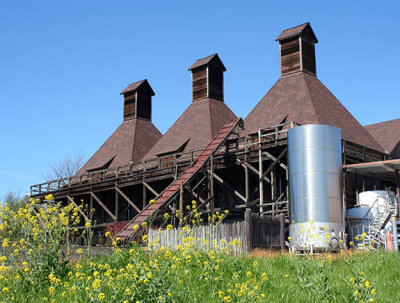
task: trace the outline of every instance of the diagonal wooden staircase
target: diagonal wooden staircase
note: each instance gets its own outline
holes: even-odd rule
[[[162,207],[179,193],[180,187],[190,181],[195,174],[206,164],[208,159],[223,145],[225,141],[236,127],[243,122],[242,118],[237,120],[227,121],[223,127],[200,154],[194,163],[189,167],[176,179],[161,193],[155,198],[155,202],[148,205],[119,232],[116,236],[120,239],[121,242],[128,242],[133,239],[138,229],[135,230],[135,225],[139,225],[148,220],[154,212],[158,210]]]

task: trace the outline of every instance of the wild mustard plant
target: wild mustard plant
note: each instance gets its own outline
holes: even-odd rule
[[[65,243],[66,227],[77,222],[79,211],[72,207],[66,209],[52,202],[42,212],[35,201],[35,210],[38,215],[31,209],[12,212],[6,206],[0,210],[1,220],[0,230],[2,253],[0,260],[0,302],[133,302],[137,303],[155,302],[319,302],[385,302],[399,294],[396,285],[390,289],[389,277],[393,277],[399,260],[397,255],[387,255],[382,252],[349,255],[345,252],[338,255],[324,255],[318,258],[309,256],[298,258],[277,253],[273,258],[264,258],[249,256],[234,256],[225,253],[224,247],[242,244],[238,240],[226,243],[212,239],[207,249],[198,248],[203,239],[194,237],[192,221],[200,219],[195,211],[191,218],[187,215],[186,225],[182,225],[181,244],[173,250],[160,245],[159,241],[154,240],[152,251],[145,251],[136,244],[126,247],[120,246],[118,238],[113,238],[110,232],[104,234],[114,246],[112,254],[95,258],[83,257],[84,249],[78,259],[69,260],[60,253],[50,255],[55,261],[53,267],[46,264],[44,255],[55,251],[51,246],[59,247]],[[176,215],[170,212],[167,216],[162,213],[163,221],[160,235],[174,228],[171,219]],[[215,224],[228,214],[224,213],[215,214]],[[88,222],[79,222],[87,229],[86,236],[92,226]],[[136,228],[145,231],[150,228],[150,222]],[[39,217],[46,229],[40,227]],[[374,267],[384,268],[378,273]],[[383,289],[388,293],[387,297]]]

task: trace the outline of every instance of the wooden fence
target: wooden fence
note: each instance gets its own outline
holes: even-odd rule
[[[248,253],[254,248],[281,249],[285,249],[285,219],[282,214],[278,219],[262,218],[258,214],[254,214],[248,209],[245,214],[245,220],[231,223],[221,223],[217,225],[211,225],[188,228],[179,228],[168,230],[150,229],[148,234],[149,240],[149,249],[157,249],[161,247],[172,249],[176,249],[179,245],[183,246],[188,243],[204,250],[215,249],[229,252],[233,254],[239,254]]]

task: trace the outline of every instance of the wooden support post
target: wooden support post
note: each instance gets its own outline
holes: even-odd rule
[[[249,173],[248,168],[246,164],[249,164],[247,163],[248,151],[248,142],[246,137],[245,139],[245,165],[242,167],[244,167],[245,179],[245,191],[246,203],[249,203],[250,201],[249,180]]]
[[[263,166],[262,147],[262,141],[261,130],[259,130],[258,133],[258,137],[259,143],[258,141],[259,161],[259,206],[260,204],[259,208],[260,216],[263,216],[264,208],[263,210],[264,198],[263,179]]]
[[[279,217],[280,221],[280,242],[281,250],[285,250],[285,217],[283,213],[281,213]]]
[[[210,194],[211,198],[210,201],[211,215],[215,214],[214,213],[214,177],[213,179],[214,170],[213,157],[211,154],[210,163],[210,172],[211,170],[210,177]]]
[[[115,189],[129,204],[139,213],[141,212],[139,208],[128,198],[122,190],[117,187]]]
[[[90,222],[89,218],[86,215],[82,210],[74,201],[69,195],[67,195],[67,199],[68,199],[70,203],[74,204],[74,205],[82,216],[83,216],[86,221]]]
[[[345,218],[345,215],[347,211],[347,206],[346,187],[346,170],[343,170],[342,186],[343,190],[343,218]],[[346,165],[346,146],[346,142],[344,139],[342,142],[342,149],[343,157],[342,161],[343,165]]]
[[[249,253],[251,252],[252,248],[252,230],[251,213],[251,209],[246,209],[245,214],[245,242],[246,252]]]
[[[116,217],[114,215],[101,201],[93,192],[90,192],[90,194],[98,203],[110,216],[114,221],[116,221]]]
[[[115,213],[116,221],[118,221],[119,209],[119,197],[118,192],[119,191],[115,190]],[[115,187],[116,188],[117,188],[116,184]]]
[[[359,191],[357,186],[356,193],[356,205],[359,206],[360,205],[359,198]]]
[[[90,194],[89,199],[90,202],[89,203],[89,211],[92,216],[93,212],[93,198]]]
[[[144,209],[146,207],[147,203],[147,196],[146,187],[143,182],[142,191],[142,208]]]
[[[276,178],[275,169],[273,169],[270,174],[271,184],[271,201],[276,201],[276,194],[277,182]]]
[[[245,193],[246,203],[249,203],[250,201],[249,183],[249,175],[248,168],[245,164],[244,168],[245,176]]]
[[[285,168],[286,185],[286,197],[288,208],[288,214],[290,220],[290,213],[291,215],[290,208],[290,186],[289,181],[290,183],[289,176],[289,169],[287,168],[286,170]]]
[[[180,185],[179,203],[179,210],[180,224],[184,223],[183,222],[183,182],[181,182]]]

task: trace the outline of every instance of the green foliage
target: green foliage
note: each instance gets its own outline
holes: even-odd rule
[[[33,302],[51,301],[56,302],[392,302],[394,298],[400,298],[399,281],[400,274],[399,265],[400,257],[396,254],[390,254],[380,251],[364,253],[344,254],[337,256],[326,255],[321,257],[296,257],[277,253],[271,257],[233,256],[220,253],[181,249],[177,251],[159,250],[151,254],[135,246],[130,248],[116,248],[111,255],[83,260],[71,266],[69,273],[64,276],[50,275],[46,281],[41,281]],[[8,294],[13,293],[14,301],[25,302],[31,291],[29,288],[21,287],[22,280],[27,281],[29,274],[19,273],[24,279],[15,280],[16,272],[8,272],[0,282],[0,289],[7,288]]]
[[[23,196],[12,192],[11,191],[7,193],[4,198],[3,201],[8,204],[9,208],[14,211],[15,211],[19,208],[22,207],[28,203],[29,203],[29,199],[27,196]]]
[[[119,247],[117,239],[113,239],[110,233],[105,234],[113,244],[113,253],[100,257],[93,258],[90,254],[84,255],[81,247],[74,258],[62,254],[62,248],[70,226],[79,223],[79,210],[71,205],[63,208],[60,204],[50,203],[45,207],[33,200],[13,212],[8,205],[0,208],[0,239],[2,250],[0,258],[0,302],[121,302],[125,303],[136,302],[227,302],[388,302],[396,301],[400,296],[400,255],[376,251],[360,253],[351,251],[333,255],[295,257],[288,254],[261,252],[265,256],[235,256],[225,253],[218,247],[206,250],[196,246],[196,240],[189,234],[175,250],[171,251],[160,245],[153,251],[147,251],[136,245],[125,248]],[[92,234],[90,222],[85,222],[84,234],[89,245]],[[148,227],[147,223],[140,226],[144,229]],[[164,215],[167,221],[171,215]],[[49,195],[46,200],[53,200]]]

